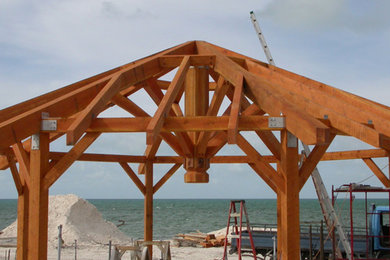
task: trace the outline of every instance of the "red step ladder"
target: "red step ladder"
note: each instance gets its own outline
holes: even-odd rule
[[[248,215],[245,204],[245,200],[233,200],[230,202],[230,206],[228,218],[227,227],[224,244],[224,249],[223,260],[227,260],[227,248],[229,232],[230,224],[234,217],[233,228],[233,235],[229,235],[233,239],[237,239],[237,243],[238,259],[241,260],[242,258],[242,251],[241,253],[242,245],[242,239],[249,239],[254,259],[257,260],[256,252],[253,240],[252,232],[249,221]],[[246,220],[245,222],[247,231],[249,236],[244,238],[242,235],[243,213],[245,216]],[[237,212],[236,204],[239,204],[239,212]]]

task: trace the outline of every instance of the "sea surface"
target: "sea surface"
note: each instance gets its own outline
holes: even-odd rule
[[[156,199],[154,202],[154,239],[170,239],[179,233],[184,233],[200,231],[203,232],[208,232],[220,229],[226,227],[230,202],[228,199]],[[143,199],[90,199],[89,202],[95,205],[105,219],[118,225],[124,221],[124,225],[118,227],[129,236],[138,239],[143,237]],[[276,224],[276,199],[246,199],[246,205],[251,225],[258,224]],[[321,209],[317,199],[300,199],[300,217],[301,223],[312,222],[319,223],[322,218]],[[0,230],[8,226],[16,219],[17,207],[17,200],[7,199],[2,199],[0,202]],[[353,203],[353,218],[355,227],[365,227],[365,199],[355,199]],[[335,208],[342,220],[344,225],[348,226],[350,217],[349,208],[349,200],[345,199],[337,199]],[[388,205],[388,200],[384,199],[368,200],[368,207],[373,203],[377,205]]]

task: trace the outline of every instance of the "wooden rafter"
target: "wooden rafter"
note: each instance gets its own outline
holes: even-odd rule
[[[155,79],[150,79],[146,82],[148,82],[148,86],[145,87],[146,92],[148,93],[158,107],[160,103],[164,96],[164,95],[161,90],[157,84]],[[187,155],[190,155],[193,150],[193,145],[187,133],[179,133],[175,133],[177,140],[177,142],[181,145],[183,153]],[[178,109],[176,108],[179,106],[175,106],[175,103],[172,103],[172,108],[169,112],[169,116],[182,116],[183,113]]]
[[[195,49],[195,42],[187,42],[151,56],[122,66],[81,81],[50,93],[19,104],[3,110],[0,113],[0,132],[2,137],[0,140],[0,149],[6,148],[18,141],[23,140],[40,130],[40,122],[42,112],[48,112],[53,117],[68,117],[80,111],[86,107],[114,74],[121,70],[127,71],[138,66],[148,60],[157,58],[162,55],[193,54]],[[137,70],[137,75],[144,73]],[[149,70],[148,66],[142,69]]]
[[[136,66],[122,70],[113,75],[107,83],[82,112],[78,116],[69,128],[67,132],[67,144],[74,144],[81,136],[88,127],[92,120],[94,118],[99,114],[115,94],[127,87],[138,83],[148,78],[153,76],[161,71],[157,57],[153,59],[146,59],[146,61]]]
[[[182,61],[178,70],[171,84],[166,93],[161,101],[157,110],[147,128],[147,144],[149,145],[153,144],[157,137],[159,132],[162,127],[164,119],[167,114],[171,108],[171,106],[175,99],[183,84],[185,75],[189,67],[189,58],[187,55]]]
[[[160,134],[156,139],[153,144],[148,144],[144,153],[145,158],[150,161],[152,161],[154,158],[162,141]],[[145,170],[146,164],[141,162],[138,168],[138,174],[145,174]]]
[[[240,112],[241,108],[241,102],[243,95],[243,88],[244,80],[242,76],[239,84],[234,86],[234,94],[231,107],[229,120],[228,127],[228,143],[231,144],[236,144],[238,131],[239,117]]]
[[[224,77],[219,77],[217,81],[217,85],[213,96],[209,107],[206,115],[209,116],[217,116],[217,114],[228,89],[229,85],[223,78]],[[198,138],[197,149],[197,153],[201,155],[199,156],[204,156],[207,148],[207,144],[210,137],[210,133],[206,132],[201,132]]]
[[[375,127],[381,129],[383,133],[390,132],[390,124],[388,120],[379,117],[374,114],[366,112],[360,107],[356,107],[344,100],[325,93],[317,88],[308,85],[301,81],[298,82],[253,62],[248,61],[249,71],[256,73],[271,83],[276,88],[286,90],[284,96],[294,103],[295,106],[305,110],[314,117],[319,118],[326,116],[330,122],[331,126],[339,130],[377,147],[382,147],[389,150],[389,143],[387,137],[366,125],[368,121],[375,122]]]
[[[18,204],[18,258],[25,259],[28,253],[35,259],[46,259],[48,189],[76,160],[119,163],[145,197],[145,220],[144,239],[150,242],[153,238],[153,194],[189,159],[206,159],[207,164],[201,166],[205,172],[210,163],[247,163],[268,185],[278,196],[278,236],[283,237],[278,242],[279,252],[287,259],[299,258],[299,193],[310,174],[319,161],[350,159],[362,159],[386,187],[390,187],[390,180],[374,162],[372,158],[389,157],[390,143],[390,107],[357,96],[321,83],[208,43],[191,41],[116,68],[44,95],[0,111],[0,169],[10,168],[19,195]],[[100,134],[108,132],[147,132],[145,155],[92,154],[84,152]],[[349,135],[381,149],[326,152],[335,135]],[[136,105],[129,96],[140,90],[145,90],[158,107],[152,118],[144,109],[143,104]],[[241,135],[239,131],[253,131],[273,155],[262,155]],[[49,151],[49,143],[67,133],[67,143],[75,146],[66,153]],[[99,113],[113,106],[120,107],[135,117],[129,118],[98,118]],[[316,146],[298,169],[298,146],[296,136],[307,144]],[[215,156],[228,143],[237,144],[246,155],[240,156]],[[175,164],[154,186],[153,164]],[[164,156],[156,155],[163,139],[178,155]],[[31,150],[30,136],[37,134],[41,137],[39,144],[41,148]],[[138,173],[146,173],[144,184],[127,163],[139,163]],[[172,81],[164,80],[160,77],[179,67]],[[231,102],[221,116],[217,115],[226,96]],[[274,134],[275,130],[281,132],[280,140]],[[44,119],[43,112],[49,113],[50,118]],[[284,118],[270,121],[270,117],[280,117]],[[215,91],[210,103],[208,95]]]
[[[279,115],[282,111],[283,115],[288,116],[286,120],[286,125],[290,131],[306,143],[311,144],[321,144],[328,143],[330,131],[328,127],[316,119],[311,117],[306,113],[297,109],[280,94],[271,87],[269,83],[262,79],[253,75],[249,72],[226,57],[206,43],[202,42],[197,42],[198,51],[204,54],[211,54],[216,55],[216,63],[213,69],[233,84],[239,84],[240,80],[240,75],[244,75],[245,80],[248,86],[245,90],[245,93],[255,97],[255,102],[260,108],[273,115]]]

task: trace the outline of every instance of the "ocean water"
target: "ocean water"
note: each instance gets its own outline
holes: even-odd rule
[[[194,232],[198,230],[202,232],[208,232],[220,229],[226,227],[229,208],[230,200],[226,199],[156,199],[154,202],[154,239],[170,239],[179,233],[183,233]],[[90,199],[89,202],[96,206],[106,220],[119,224],[124,220],[124,225],[118,226],[123,232],[132,237],[138,239],[143,237],[143,200],[139,199]],[[247,199],[246,204],[251,224],[276,224],[276,199]],[[323,216],[317,199],[300,199],[300,217],[301,223],[308,222],[312,222],[319,223]],[[6,227],[16,219],[17,207],[17,201],[4,199],[0,201],[0,230]],[[365,200],[356,198],[353,204],[354,226],[361,227],[365,227]],[[349,226],[349,200],[337,200],[335,208],[339,213],[344,224]],[[388,205],[388,200],[382,199],[368,200],[368,205],[374,203],[377,205]]]

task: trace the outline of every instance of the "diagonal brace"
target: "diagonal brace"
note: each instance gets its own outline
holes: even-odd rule
[[[166,93],[162,99],[156,112],[151,121],[147,127],[147,144],[149,145],[153,144],[157,137],[163,125],[164,119],[170,110],[173,103],[180,90],[183,86],[183,83],[188,69],[190,64],[189,59],[190,61],[190,56],[185,56],[179,67],[179,68]]]
[[[48,171],[43,179],[45,188],[49,188],[53,184],[84,152],[100,135],[102,133],[86,133],[84,137],[67,153]]]

